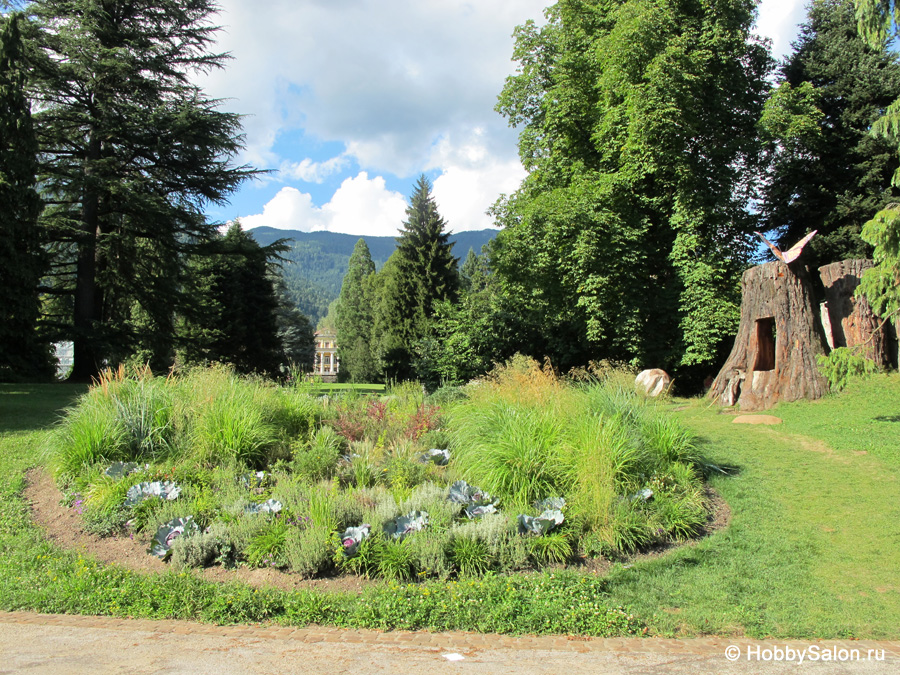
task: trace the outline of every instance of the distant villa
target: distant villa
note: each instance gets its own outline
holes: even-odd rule
[[[321,377],[323,381],[336,381],[339,370],[339,362],[337,354],[336,338],[336,334],[332,332],[323,330],[315,332],[315,357],[313,375]]]

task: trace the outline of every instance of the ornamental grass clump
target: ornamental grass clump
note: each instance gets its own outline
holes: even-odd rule
[[[565,497],[567,530],[540,544],[528,544],[535,560],[543,564],[568,559],[573,553],[572,542],[581,538],[620,552],[629,552],[666,540],[679,540],[700,532],[708,514],[700,475],[693,467],[700,460],[692,436],[677,420],[627,386],[623,378],[615,374],[586,382],[568,383],[530,359],[516,357],[482,381],[467,388],[467,397],[451,406],[446,415],[451,438],[455,469],[464,479],[497,497],[503,509],[520,513],[525,522],[540,520],[541,510],[534,505],[550,497]]]

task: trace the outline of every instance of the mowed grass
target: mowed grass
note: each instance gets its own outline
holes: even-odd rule
[[[733,511],[728,530],[659,559],[614,569],[610,577],[611,601],[628,604],[658,634],[745,634],[750,636],[896,638],[900,635],[900,425],[900,376],[894,374],[854,383],[845,393],[818,401],[783,404],[768,412],[785,420],[778,427],[732,424],[734,417],[696,401],[677,413],[703,440],[702,450],[711,463],[731,468],[730,475],[712,476],[711,485],[721,493]]]
[[[222,622],[273,620],[294,624],[312,621],[334,625],[522,632],[633,633],[645,624],[650,635],[726,634],[759,637],[846,637],[898,639],[900,628],[900,376],[893,374],[855,383],[840,395],[819,401],[784,404],[769,412],[783,418],[785,424],[769,427],[732,424],[733,414],[722,414],[702,401],[674,402],[671,410],[699,435],[706,460],[728,470],[728,475],[714,473],[709,482],[727,501],[732,512],[731,526],[713,536],[658,557],[614,567],[604,580],[577,573],[488,578],[471,588],[439,582],[405,587],[378,586],[364,597],[259,591],[236,585],[216,586],[176,570],[154,578],[105,567],[42,542],[40,531],[28,524],[27,508],[21,498],[26,468],[43,462],[39,448],[58,411],[84,389],[61,385],[45,387],[0,386],[0,608],[122,615],[191,618]]]

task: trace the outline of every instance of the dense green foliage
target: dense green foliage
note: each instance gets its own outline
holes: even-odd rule
[[[810,243],[807,261],[814,268],[844,259],[871,257],[871,248],[858,236],[864,223],[897,196],[889,187],[891,177],[900,164],[896,151],[887,140],[869,133],[874,122],[900,94],[900,61],[881,44],[877,50],[869,47],[859,35],[852,0],[818,0],[811,7],[794,51],[781,69],[783,92],[808,92],[813,119],[807,119],[808,128],[800,129],[804,114],[799,110],[778,119],[769,131],[780,137],[762,204],[765,226],[775,231],[784,251],[812,230],[818,230],[818,236]],[[785,112],[784,96],[776,96],[768,104]]]
[[[608,574],[569,572],[544,574],[490,575],[478,580],[433,580],[405,585],[376,583],[359,594],[258,589],[239,583],[210,583],[183,569],[159,575],[132,572],[47,543],[43,530],[32,523],[25,491],[26,469],[40,462],[48,433],[43,430],[82,388],[71,386],[0,385],[0,605],[5,609],[243,623],[270,621],[291,625],[311,624],[388,629],[622,635],[648,628],[651,635],[729,635],[759,637],[897,639],[900,609],[896,594],[886,591],[900,574],[900,562],[891,541],[900,502],[896,489],[900,456],[895,439],[900,396],[900,377],[879,375],[850,385],[840,396],[780,405],[775,413],[785,421],[780,427],[744,427],[704,405],[678,401],[676,415],[698,435],[705,455],[723,471],[713,471],[710,482],[731,508],[727,528],[690,546],[612,566]]]
[[[396,250],[373,283],[372,297],[378,298],[373,331],[378,341],[375,348],[384,378],[391,380],[411,380],[417,372],[414,363],[417,343],[427,335],[438,301],[456,301],[459,288],[458,260],[452,255],[452,245],[431,193],[431,185],[423,175],[419,177],[407,209],[407,219],[403,224]]]
[[[900,313],[900,207],[894,202],[875,215],[863,228],[862,238],[874,248],[875,267],[865,272],[858,292],[864,294],[877,314],[887,319],[895,319]],[[860,32],[874,50],[883,48],[890,38],[896,38],[900,31],[900,6],[893,0],[856,0]],[[872,127],[872,134],[894,144],[900,153],[900,98],[896,98]],[[893,175],[892,185],[900,189],[900,167]]]
[[[179,307],[188,253],[212,237],[215,229],[202,212],[209,203],[220,203],[253,171],[230,164],[241,146],[239,116],[219,110],[219,103],[206,97],[195,83],[194,75],[221,66],[225,57],[209,52],[216,28],[209,22],[216,6],[212,1],[156,0],[36,0],[26,7],[31,20],[32,95],[39,113],[34,116],[41,158],[39,177],[46,206],[41,220],[52,240],[54,293],[70,300],[55,304],[54,325],[75,343],[74,378],[95,376],[104,360],[115,363],[133,353],[152,354],[154,362],[173,350],[174,311]]]
[[[36,226],[41,204],[34,185],[37,168],[37,144],[33,128],[29,103],[26,97],[26,66],[19,27],[21,17],[13,15],[8,18],[0,17],[0,381],[45,377],[51,374],[48,341],[38,336],[37,327],[40,310],[38,288],[45,266],[41,232]]]
[[[325,404],[303,386],[284,388],[239,378],[224,368],[196,369],[178,377],[154,378],[149,370],[109,372],[70,410],[49,441],[54,472],[70,503],[82,512],[87,529],[102,536],[127,533],[147,537],[170,520],[191,516],[200,529],[177,540],[171,552],[174,563],[191,567],[242,562],[252,566],[288,569],[308,577],[344,571],[399,580],[476,575],[569,562],[575,556],[617,555],[698,534],[708,517],[692,439],[676,422],[612,379],[574,387],[522,357],[497,371],[490,381],[462,392],[462,399],[441,406],[427,399],[415,382],[393,388],[386,397],[366,397],[350,392]],[[476,516],[465,511],[468,502],[451,499],[450,484],[461,477],[493,494],[492,512]],[[542,500],[562,497],[565,517],[552,532],[528,533],[519,519],[543,514]],[[125,501],[137,485],[173,480],[182,492],[177,498]],[[399,537],[392,534],[396,518],[425,513],[424,528]],[[366,523],[371,534],[348,554],[341,533]],[[449,440],[450,462],[434,463],[427,454],[434,446],[447,447]],[[107,475],[111,462],[134,462],[131,474]],[[258,507],[276,500],[278,513],[258,513]],[[451,419],[446,431],[441,424],[445,410]]]
[[[288,330],[291,326],[278,324],[281,307],[269,270],[271,257],[277,255],[278,243],[263,248],[235,222],[224,236],[214,238],[198,256],[194,256],[189,267],[187,296],[189,300],[178,330],[179,341],[183,346],[180,352],[181,360],[186,366],[216,362],[233,364],[239,372],[277,373],[288,365],[279,329]],[[307,330],[300,337],[312,343],[312,338],[306,322]]]
[[[339,296],[342,281],[348,270],[350,257],[360,237],[336,232],[320,231],[307,232],[260,227],[249,230],[261,245],[266,245],[278,239],[286,238],[289,248],[283,254],[283,272],[289,295],[300,310],[315,324],[327,313],[329,304]],[[494,230],[456,232],[450,235],[449,241],[454,243],[457,250],[479,250],[497,234]],[[363,236],[376,269],[381,269],[396,247],[397,243],[394,237]]]
[[[495,251],[494,267],[524,315],[533,318],[533,330],[546,338],[547,352],[562,368],[586,363],[590,358],[604,357],[669,368],[712,363],[735,327],[739,301],[738,280],[750,253],[748,237],[755,223],[748,207],[760,156],[755,126],[762,109],[770,63],[765,48],[750,36],[754,4],[741,0],[678,3],[626,1],[562,0],[548,10],[549,23],[539,28],[531,22],[517,29],[514,57],[520,64],[519,73],[508,79],[497,108],[520,130],[519,153],[529,174],[519,191],[496,207],[498,222],[504,226]]]
[[[355,247],[350,259],[347,272],[343,280],[336,313],[336,340],[339,347],[340,373],[342,380],[362,383],[375,381],[378,376],[378,365],[373,350],[374,342],[373,338],[374,314],[372,288],[375,266],[365,240],[360,238]]]

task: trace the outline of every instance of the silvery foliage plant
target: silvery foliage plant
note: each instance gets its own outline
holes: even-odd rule
[[[149,553],[158,557],[163,560],[167,559],[171,554],[171,547],[175,539],[186,534],[190,535],[200,531],[192,516],[188,516],[183,518],[177,518],[167,522],[158,529],[150,548]]]
[[[170,501],[177,499],[181,492],[181,487],[170,481],[157,481],[149,483],[145,482],[139,483],[129,488],[126,497],[125,506],[133,506],[149,498],[158,498]]]

